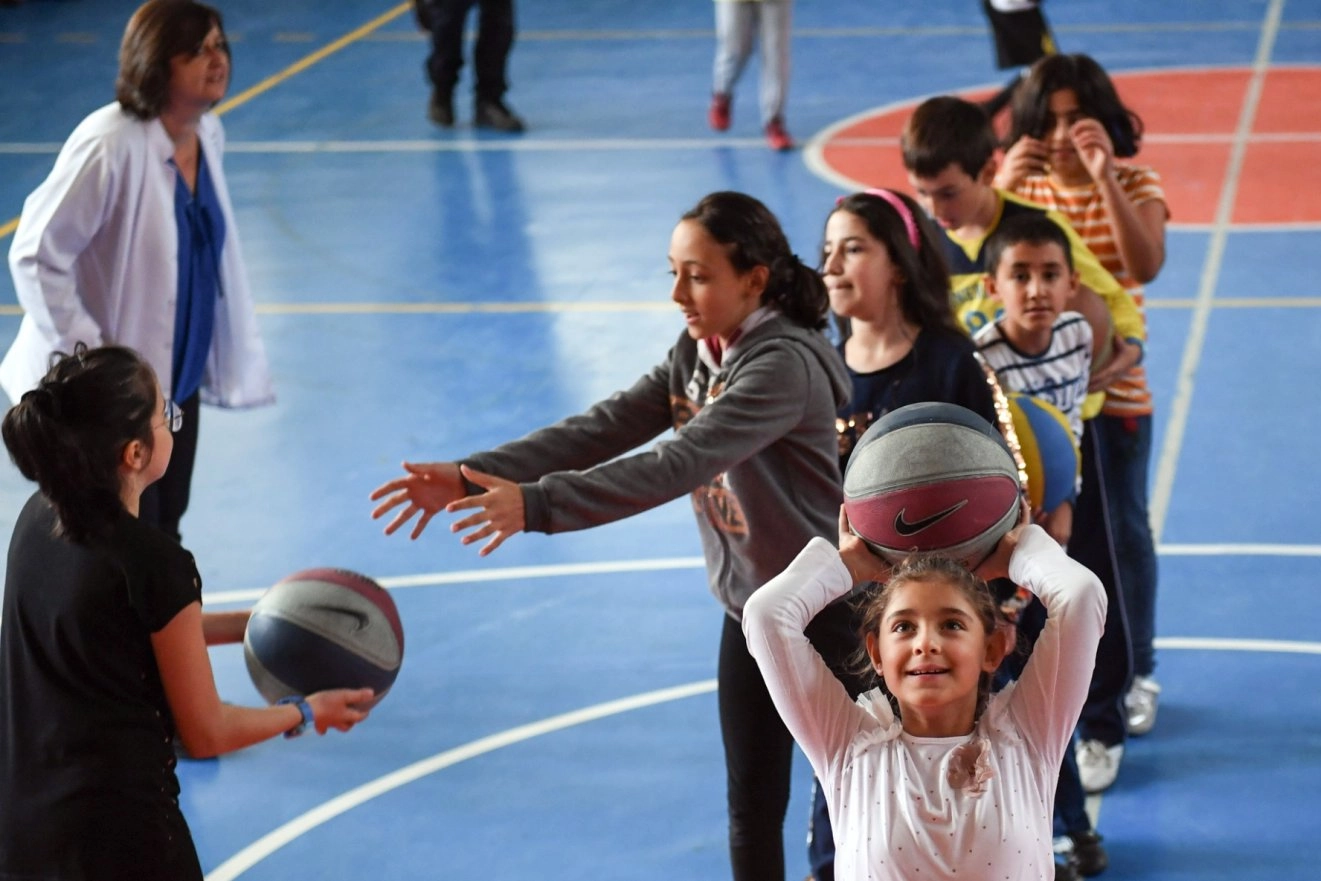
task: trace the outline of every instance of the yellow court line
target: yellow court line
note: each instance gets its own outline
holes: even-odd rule
[[[359,27],[306,56],[280,72],[265,79],[222,103],[215,108],[215,114],[221,115],[268,91],[283,82],[401,16],[411,8],[411,2],[403,2]],[[20,218],[16,217],[0,226],[0,241],[12,234],[18,225]]]
[[[312,53],[280,72],[262,81],[230,99],[221,103],[214,111],[219,115],[245,103],[352,43],[357,41],[401,16],[411,8],[411,2],[404,2]]]
[[[625,301],[495,302],[433,302],[411,303],[367,302],[258,303],[255,310],[262,315],[422,315],[517,314],[618,313],[660,312],[673,310],[673,305],[667,300],[636,302]],[[1309,309],[1321,308],[1321,297],[1294,297],[1246,298],[1228,298],[1213,300],[1212,310],[1232,309],[1237,310],[1286,308]],[[1165,299],[1145,302],[1146,307],[1172,310],[1193,308],[1195,301],[1191,299]],[[0,317],[22,315],[22,309],[18,305],[0,305]]]

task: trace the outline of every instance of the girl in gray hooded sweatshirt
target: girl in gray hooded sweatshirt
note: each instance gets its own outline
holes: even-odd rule
[[[783,570],[812,537],[834,538],[841,496],[834,414],[848,399],[851,380],[825,335],[828,296],[819,275],[794,255],[777,220],[761,202],[742,193],[718,192],[705,197],[679,221],[670,240],[671,297],[684,313],[687,328],[661,362],[633,385],[575,416],[459,462],[404,464],[405,474],[372,492],[377,519],[399,508],[385,530],[391,534],[417,516],[411,535],[416,539],[438,511],[471,511],[453,524],[465,544],[484,540],[483,556],[519,530],[555,533],[591,527],[631,516],[687,494],[692,498],[711,589],[726,611],[718,663],[718,704],[727,765],[731,857],[734,881],[781,881],[784,877],[782,826],[788,802],[793,741],[773,705],[741,631],[741,612],[751,593]],[[832,668],[843,671],[855,641],[846,605],[838,603],[822,612],[806,631]],[[669,429],[674,434],[628,456]]]

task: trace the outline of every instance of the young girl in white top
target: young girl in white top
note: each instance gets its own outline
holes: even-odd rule
[[[908,561],[891,571],[851,533],[841,512],[839,552],[826,539],[814,538],[783,573],[752,595],[744,610],[744,631],[778,709],[824,786],[837,839],[836,876],[841,879],[1008,879],[1012,881],[1049,881],[1054,875],[1051,818],[1058,769],[1085,698],[1107,603],[1097,577],[1075,561],[1038,525],[1021,525],[1009,533],[975,575],[941,557]],[[866,602],[862,631],[868,663],[880,676],[880,686],[852,701],[805,637],[804,628],[822,608],[869,580],[886,584]],[[995,604],[983,579],[1006,576],[1036,593],[1048,610],[1048,620],[1019,681],[990,697],[990,676],[1009,649],[1010,631],[997,622]]]

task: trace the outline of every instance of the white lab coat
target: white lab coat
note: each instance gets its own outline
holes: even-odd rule
[[[47,371],[52,351],[71,352],[78,341],[91,347],[112,343],[134,348],[150,363],[166,393],[171,387],[178,275],[178,238],[175,211],[176,168],[169,162],[175,149],[160,120],[138,121],[113,103],[92,113],[80,123],[64,145],[48,178],[28,197],[8,256],[19,303],[25,311],[16,339],[0,365],[0,385],[12,402],[37,384]],[[209,114],[203,117],[197,131],[226,225],[214,333],[200,392],[204,402],[225,407],[254,407],[275,401],[266,354],[260,337],[221,161],[225,137],[218,118]]]

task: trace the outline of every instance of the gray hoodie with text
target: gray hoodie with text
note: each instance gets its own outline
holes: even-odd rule
[[[836,540],[841,491],[835,416],[849,396],[850,380],[839,356],[822,333],[800,327],[777,313],[751,329],[726,352],[719,368],[713,369],[699,356],[698,343],[685,332],[661,363],[631,386],[577,415],[492,450],[466,458],[463,464],[522,484],[527,530],[554,534],[616,521],[690,493],[702,541],[710,589],[736,619],[753,591],[781,572],[813,536]],[[674,434],[649,448],[624,456],[672,427]]]

